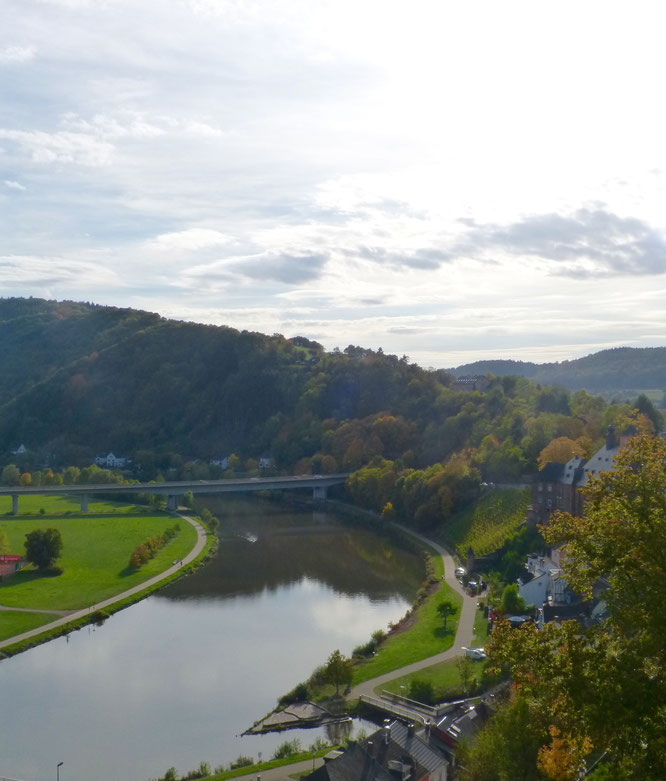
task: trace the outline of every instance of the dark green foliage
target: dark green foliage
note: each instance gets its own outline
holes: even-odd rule
[[[49,528],[45,530],[35,530],[27,534],[25,542],[26,555],[26,559],[42,570],[48,569],[53,566],[60,555],[62,548],[62,538],[59,530],[54,528]]]
[[[300,739],[296,738],[294,739],[285,741],[277,747],[273,755],[273,759],[282,759],[290,757],[300,753],[301,749]]]
[[[336,686],[336,695],[339,694],[339,689],[341,685],[350,684],[353,676],[353,670],[352,661],[346,657],[337,649],[329,657],[325,670],[325,677],[328,682]]]
[[[252,766],[254,763],[254,758],[249,756],[239,755],[236,760],[230,763],[229,769],[235,769]]]
[[[409,698],[428,705],[432,705],[435,700],[435,696],[433,682],[420,679],[412,679],[409,688]]]
[[[444,626],[446,630],[448,618],[454,615],[457,611],[456,607],[453,602],[449,600],[445,600],[438,605],[438,612],[443,620]]]
[[[144,564],[156,556],[158,552],[174,538],[180,529],[179,523],[166,529],[162,534],[147,540],[135,547],[130,556],[129,565],[130,569],[138,569]]]

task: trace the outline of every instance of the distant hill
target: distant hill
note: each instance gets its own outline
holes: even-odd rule
[[[573,390],[584,388],[593,393],[607,393],[621,390],[666,389],[666,347],[646,348],[621,347],[605,350],[574,360],[540,364],[510,360],[488,360],[462,365],[448,371],[456,376],[474,374],[515,375],[532,379],[542,385],[560,385]]]

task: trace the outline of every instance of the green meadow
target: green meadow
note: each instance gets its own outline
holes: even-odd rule
[[[24,554],[25,535],[33,530],[54,527],[60,531],[63,542],[62,555],[56,564],[63,570],[61,575],[40,573],[30,565],[0,585],[0,604],[7,607],[68,610],[84,608],[138,585],[164,570],[175,560],[183,558],[193,547],[196,541],[196,531],[188,522],[169,515],[140,508],[141,514],[134,514],[139,508],[120,508],[111,504],[91,503],[89,513],[76,515],[52,515],[54,506],[65,514],[68,501],[55,498],[29,497],[46,510],[45,516],[5,516],[0,522],[0,527],[8,536],[10,553]],[[128,561],[133,548],[160,533],[177,522],[181,530],[153,559],[137,570],[129,570]],[[103,505],[108,512],[93,512]],[[0,613],[0,625],[4,617]]]

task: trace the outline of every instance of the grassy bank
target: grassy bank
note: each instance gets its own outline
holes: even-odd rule
[[[175,538],[161,549],[156,556],[137,570],[129,569],[128,562],[132,550],[147,539],[160,534],[175,522],[173,516],[161,513],[138,516],[117,513],[101,515],[87,514],[77,516],[48,516],[33,518],[18,517],[0,521],[0,528],[8,535],[10,552],[23,554],[25,535],[33,530],[53,527],[60,531],[63,543],[62,554],[57,564],[63,571],[61,575],[53,576],[39,572],[31,567],[25,568],[0,586],[0,603],[8,607],[67,610],[84,608],[138,585],[164,570],[175,560],[183,558],[196,543],[196,531],[189,523],[179,520],[180,530]]]
[[[21,634],[49,623],[56,619],[58,616],[54,614],[44,613],[29,613],[17,611],[4,610],[0,612],[0,640],[2,640]]]
[[[438,590],[427,598],[423,604],[416,610],[412,624],[405,631],[389,636],[379,649],[373,658],[358,665],[354,671],[353,685],[363,682],[442,652],[450,648],[454,641],[463,598],[443,581]],[[437,607],[448,599],[458,608],[456,614],[448,618],[446,631]]]

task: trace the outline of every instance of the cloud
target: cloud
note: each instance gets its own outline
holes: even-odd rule
[[[321,276],[328,259],[327,254],[292,254],[267,252],[259,256],[236,263],[228,268],[233,271],[250,279],[266,279],[287,284],[296,284],[313,280]]]
[[[167,233],[159,235],[151,242],[153,246],[160,249],[173,250],[188,250],[193,251],[225,244],[231,240],[231,237],[216,230],[204,228],[193,228],[182,231]]]
[[[4,183],[7,188],[21,191],[25,191],[27,188],[23,185],[16,181],[12,180],[4,180]]]
[[[637,218],[624,218],[601,208],[594,209],[582,208],[569,215],[551,214],[533,215],[505,226],[470,224],[470,230],[456,248],[459,253],[477,256],[499,251],[516,256],[539,258],[559,265],[554,274],[577,277],[629,274],[658,274],[666,272],[666,242],[663,235],[647,223]]]
[[[9,46],[4,48],[0,49],[0,63],[17,63],[29,61],[35,57],[35,49],[31,46]]]
[[[66,285],[65,289],[84,287],[93,283],[97,285],[119,285],[120,281],[114,271],[91,261],[59,257],[28,255],[0,255],[0,284],[13,287],[28,284],[33,284],[40,289],[49,286]]]
[[[93,167],[105,166],[110,164],[114,149],[112,145],[88,134],[75,132],[61,131],[50,133],[39,131],[27,131],[4,129],[0,128],[0,138],[15,142],[31,156],[33,162],[42,163],[71,163]]]

